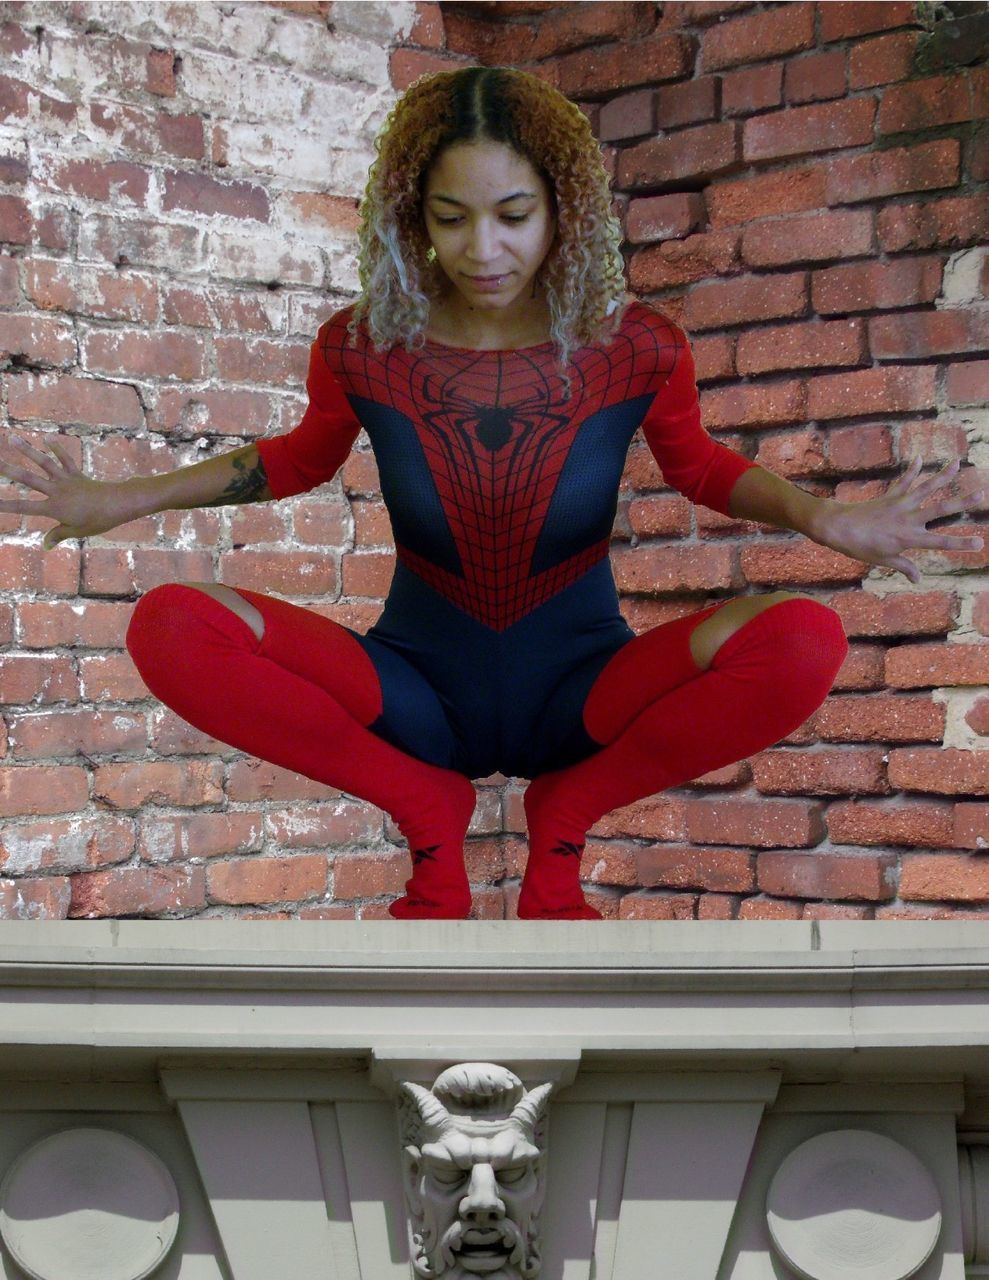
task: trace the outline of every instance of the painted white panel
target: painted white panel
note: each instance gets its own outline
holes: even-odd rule
[[[602,1104],[551,1104],[549,1112],[547,1189],[540,1225],[541,1256],[544,1261],[539,1280],[592,1280],[591,1268],[606,1107]]]
[[[657,1280],[657,1247],[661,1241],[663,1272],[680,1280],[710,1280],[717,1272],[764,1106],[763,1102],[635,1103],[619,1229],[613,1280]]]
[[[311,1115],[325,1197],[336,1280],[361,1280],[348,1185],[335,1104],[316,1104],[311,1107]]]
[[[397,1114],[393,1102],[353,1103],[337,1103],[337,1118],[351,1202],[351,1210],[359,1261],[361,1280],[410,1280],[407,1220],[404,1191],[401,1180],[400,1147]]]
[[[234,1280],[271,1280],[276,1276],[291,1276],[293,1280],[335,1280],[325,1204],[309,1110],[305,1102],[271,1102],[184,1100],[179,1107]]]
[[[593,1280],[613,1280],[624,1180],[628,1156],[633,1110],[633,1103],[623,1101],[607,1105],[598,1195],[597,1216],[595,1235]]]

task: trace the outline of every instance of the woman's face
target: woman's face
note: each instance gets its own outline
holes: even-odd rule
[[[428,173],[424,193],[424,223],[440,267],[471,309],[505,319],[522,315],[530,297],[532,280],[547,255],[556,233],[550,188],[528,160],[503,144],[488,142],[455,143],[442,152]]]

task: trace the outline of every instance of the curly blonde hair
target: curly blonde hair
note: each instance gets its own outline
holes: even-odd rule
[[[361,318],[375,346],[388,347],[401,340],[408,351],[423,345],[432,302],[440,295],[445,278],[430,244],[422,209],[426,178],[443,151],[458,142],[488,141],[505,144],[529,161],[548,183],[557,222],[556,237],[537,276],[544,289],[551,316],[550,329],[568,398],[570,390],[567,366],[573,349],[610,340],[620,321],[626,300],[620,226],[612,210],[608,176],[588,120],[576,105],[537,77],[512,68],[474,66],[420,76],[393,107],[375,141],[376,156],[360,206],[359,275],[361,290],[348,327],[353,345]]]

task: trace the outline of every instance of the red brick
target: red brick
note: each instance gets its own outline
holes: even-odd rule
[[[738,895],[710,893],[704,893],[698,896],[696,919],[732,919],[736,918],[739,902]]]
[[[801,916],[802,919],[868,919],[873,918],[874,908],[864,905],[825,903],[809,903],[804,905]]]
[[[965,716],[966,723],[977,733],[984,736],[989,734],[989,697],[984,696],[977,699]]]
[[[900,193],[956,186],[959,182],[961,160],[959,139],[945,138],[916,146],[835,158],[828,169],[826,188],[827,204],[846,204],[875,199]]]
[[[879,359],[897,359],[969,352],[982,353],[989,344],[989,314],[963,309],[944,309],[934,311],[905,313],[875,317],[869,323],[869,339],[873,355]]]
[[[895,855],[868,855],[848,856],[817,851],[800,853],[780,852],[758,854],[758,885],[763,892],[778,897],[795,897],[879,901],[895,898],[896,892],[891,882],[896,863]]]
[[[378,476],[374,453],[350,452],[343,466],[343,490],[352,497],[371,498],[381,498],[381,482]]]
[[[88,780],[86,770],[73,766],[40,766],[20,765],[0,768],[0,816],[5,818],[23,815],[50,813],[74,813],[87,807],[88,801]]]
[[[738,234],[731,231],[718,231],[686,237],[682,240],[668,240],[635,252],[629,263],[629,280],[633,288],[641,292],[648,292],[705,279],[731,270],[737,260]]]
[[[685,26],[705,27],[720,22],[725,14],[751,8],[751,0],[667,0],[658,15],[658,24],[661,29],[680,29]]]
[[[849,371],[838,374],[817,376],[808,381],[807,415],[810,419],[849,417],[867,414],[895,413],[935,408],[935,369],[931,367],[888,366],[883,368]]]
[[[176,68],[177,56],[170,50],[150,49],[147,54],[146,63],[146,88],[148,92],[160,96],[174,97],[177,91],[176,84]]]
[[[671,195],[630,200],[626,217],[626,236],[631,243],[642,243],[686,236],[705,222],[704,199],[697,193],[678,193]]]
[[[946,707],[926,697],[894,696],[889,697],[831,696],[814,716],[814,731],[825,741],[849,742],[862,741],[895,742],[924,741],[941,742],[946,720]]]
[[[226,797],[231,802],[285,801],[297,806],[299,802],[322,801],[341,796],[339,790],[261,760],[247,758],[234,760],[226,766]]]
[[[821,38],[825,43],[842,40],[902,26],[911,26],[916,24],[916,8],[912,0],[833,0],[820,6],[821,28]]]
[[[950,748],[894,748],[890,753],[888,771],[890,784],[907,791],[923,791],[939,794],[951,794],[968,793],[978,795],[989,793],[989,751],[968,751]]]
[[[951,197],[910,204],[894,204],[879,210],[876,223],[879,248],[886,252],[899,252],[910,249],[925,249],[935,247],[955,247],[981,243],[989,236],[989,196],[981,193],[975,195]]]
[[[309,597],[326,596],[335,597],[339,591],[337,567],[332,557],[321,554],[306,552],[276,551],[270,552],[245,549],[226,552],[223,559],[225,585],[256,590],[258,582],[263,582],[266,589],[286,596]]]
[[[625,920],[645,919],[654,920],[689,920],[694,918],[698,899],[696,895],[678,894],[636,894],[625,895],[621,900],[619,908],[619,918]]]
[[[187,210],[197,213],[245,219],[266,223],[270,220],[270,200],[264,188],[249,182],[220,182],[204,174],[185,171],[163,170],[162,210]]]
[[[821,433],[813,431],[780,433],[761,441],[756,456],[758,464],[783,477],[805,476],[829,470],[825,454],[825,440]]]
[[[734,378],[737,372],[734,359],[735,338],[728,335],[713,335],[713,336],[694,338],[691,344],[695,363],[695,375],[698,383],[703,384],[712,380]]]
[[[930,77],[888,87],[883,94],[877,122],[880,135],[928,129],[941,125],[964,122],[975,118],[975,114],[971,82],[964,71],[953,70],[950,74]]]
[[[886,680],[890,686],[903,688],[959,686],[989,684],[989,644],[933,644],[904,645],[887,651],[885,668]]]
[[[234,436],[258,437],[266,433],[272,410],[272,398],[268,393],[246,389],[191,389],[165,386],[159,389],[153,409],[149,413],[148,429],[163,433],[173,432],[185,436],[198,431]]]
[[[347,596],[382,598],[387,594],[394,573],[395,563],[395,554],[371,553],[357,553],[345,552],[341,561],[343,593]]]
[[[793,3],[781,8],[729,19],[705,31],[701,36],[700,59],[703,70],[710,71],[749,62],[759,62],[785,54],[791,54],[814,46],[814,5],[807,3]]]
[[[17,654],[2,654],[0,658],[0,704],[14,704],[35,703],[43,705],[58,702],[79,700],[79,686],[71,659],[66,657],[47,657]]]
[[[945,463],[958,459],[964,461],[968,457],[969,443],[963,427],[946,422],[922,420],[914,422],[903,422],[899,428],[899,452],[904,471],[907,462],[918,455],[926,466]]]
[[[808,846],[818,843],[824,836],[822,806],[817,802],[789,800],[782,801],[733,799],[701,799],[688,801],[686,811],[689,838],[694,844],[711,843],[760,847],[783,846]]]
[[[79,552],[67,546],[60,547],[51,552],[45,552],[40,546],[8,543],[0,546],[0,580],[19,590],[31,590],[64,595],[76,593],[79,580]],[[41,517],[31,517],[36,522]]]
[[[951,844],[953,825],[952,806],[918,802],[899,799],[889,802],[838,801],[830,805],[826,817],[829,838],[835,844],[892,845],[940,847]]]
[[[976,849],[989,849],[989,804],[961,803],[955,806],[953,837],[950,842],[956,847]]]
[[[889,427],[858,424],[854,427],[833,429],[827,433],[828,459],[833,470],[843,473],[887,467],[894,464],[893,437]]]
[[[26,245],[31,243],[32,221],[30,206],[19,197],[3,194],[0,198],[0,242],[7,244],[17,244]]]
[[[737,917],[740,920],[751,920],[800,919],[802,915],[802,905],[798,902],[779,900],[760,896],[744,899],[740,906]]]
[[[624,150],[619,157],[618,185],[624,189],[670,182],[681,183],[691,177],[707,177],[732,168],[741,160],[741,131],[738,122],[722,122],[701,125],[678,131],[665,138],[651,139]]]
[[[883,671],[884,651],[871,645],[856,645],[852,644],[839,670],[833,686],[834,690],[866,690],[882,688],[884,683]]]
[[[691,525],[691,504],[686,498],[652,496],[632,500],[628,508],[628,516],[631,532],[640,537],[677,537],[689,534]]]
[[[737,370],[742,374],[756,374],[779,370],[861,364],[868,358],[863,321],[857,320],[843,320],[832,322],[813,320],[808,322],[764,327],[746,331],[739,336],[736,357]]]
[[[120,809],[140,809],[148,802],[179,806],[190,806],[219,803],[223,798],[223,762],[194,760],[183,763],[159,762],[136,762],[98,765],[94,771],[93,800]]]
[[[783,62],[727,72],[722,78],[722,112],[723,116],[746,115],[781,105],[783,96]]]
[[[959,599],[954,594],[941,591],[894,592],[882,597],[869,591],[844,591],[826,602],[839,613],[847,636],[869,636],[943,634],[954,628]]]
[[[421,75],[444,71],[452,71],[471,64],[464,56],[445,56],[439,52],[398,47],[392,50],[389,56],[389,75],[390,83],[396,91],[403,92]]]
[[[692,50],[690,42],[685,35],[675,32],[602,47],[593,47],[560,57],[554,64],[560,92],[574,100],[631,88],[638,85],[678,79],[691,73],[692,67]]]
[[[410,870],[409,857],[406,849],[385,855],[366,853],[345,856],[337,855],[333,861],[333,898],[339,902],[401,893]]]
[[[147,202],[149,183],[149,170],[137,165],[125,162],[113,162],[105,163],[90,159],[66,159],[52,161],[45,176],[47,188],[63,192],[71,192],[90,200],[103,202],[112,201],[115,206],[124,201],[134,206],[144,207]]]
[[[623,837],[653,840],[684,840],[687,834],[685,812],[685,802],[682,798],[663,795],[644,799],[606,815],[591,828],[591,835],[602,838]],[[524,830],[524,823],[518,821],[508,829]]]
[[[653,90],[644,89],[628,94],[623,94],[605,103],[601,108],[598,135],[602,141],[632,138],[654,133],[654,105]]]
[[[825,750],[805,751],[778,750],[761,752],[751,758],[754,784],[761,793],[792,795],[876,794],[888,791],[883,768],[883,753],[881,749],[850,750]]]
[[[846,90],[846,53],[842,49],[810,54],[787,61],[786,68],[785,97],[788,103],[812,102],[842,97]]]
[[[136,591],[146,591],[161,584],[178,580],[209,581],[212,571],[212,555],[205,550],[183,551],[144,549],[138,552],[128,552],[122,549],[87,546],[83,553],[83,591],[88,594],[133,596]]]
[[[786,316],[791,317],[805,314],[807,305],[806,275],[802,272],[762,276],[752,275],[695,285],[687,294],[683,316],[685,326],[690,330],[717,328]]]
[[[654,91],[656,120],[659,128],[668,129],[718,118],[717,76],[696,76],[682,83],[659,87]]]
[[[743,143],[743,157],[747,161],[773,160],[791,156],[816,155],[822,152],[872,144],[875,101],[864,97],[820,105],[792,108],[748,119],[744,124]]]
[[[700,889],[749,891],[755,887],[754,860],[751,854],[734,849],[704,848],[684,845],[654,846],[636,850],[637,882],[648,888]]]
[[[742,571],[747,582],[754,584],[776,585],[781,584],[810,584],[834,582],[859,582],[870,569],[866,564],[801,538],[788,541],[743,547],[740,554]]]
[[[281,389],[303,386],[307,375],[311,344],[303,342],[288,343],[259,338],[222,337],[215,340],[217,375],[224,380],[277,386]]]
[[[103,271],[78,267],[70,263],[37,258],[25,264],[25,288],[29,297],[40,309],[155,324],[158,319],[158,303],[156,287],[152,282],[127,273]]]
[[[328,859],[324,856],[296,856],[287,858],[263,858],[233,859],[211,864],[206,871],[208,901],[226,904],[292,902],[323,896],[327,890]]]
[[[163,154],[194,160],[203,160],[205,155],[204,122],[199,115],[143,110],[132,105],[104,100],[89,102],[90,120],[94,126],[102,131],[113,146],[131,155],[145,155],[156,158]]]
[[[147,816],[143,819],[140,837],[140,855],[143,861],[159,864],[180,861],[190,857],[208,858],[260,850],[264,837],[264,816],[259,812],[218,812],[214,813],[194,813],[158,818]]]
[[[903,31],[852,45],[848,51],[848,88],[853,91],[907,79],[912,72],[914,58],[920,38],[920,33],[911,31]]]
[[[19,876],[35,872],[49,873],[108,865],[125,861],[133,854],[135,843],[133,822],[129,819],[109,817],[103,813],[92,816],[75,815],[67,819],[53,819],[15,824],[6,821],[0,831],[0,866],[8,873],[15,872]]]
[[[132,867],[71,876],[71,905],[68,913],[70,918],[117,918],[123,916],[140,916],[144,917],[194,914],[205,906],[205,875],[203,867],[168,866],[159,868]]]
[[[710,226],[716,228],[727,225],[745,224],[757,218],[821,209],[825,202],[826,165],[817,165],[798,169],[787,168],[784,172],[774,172],[736,180],[713,181],[705,190]]]
[[[331,501],[307,500],[294,505],[291,514],[293,535],[300,545],[340,548],[350,536],[349,529],[348,509],[344,503],[335,499]],[[232,523],[231,534],[239,533],[240,524],[239,517],[244,513],[238,512]],[[384,545],[391,545],[393,539],[388,535]],[[237,536],[234,541],[248,541]]]
[[[823,261],[867,255],[874,253],[872,215],[870,210],[848,210],[797,215],[791,217],[768,219],[745,228],[742,234],[741,249],[744,262],[751,266],[778,266],[804,261]]]
[[[21,878],[0,882],[0,919],[13,920],[65,919],[68,913],[71,893],[68,876],[52,876],[37,880]]]
[[[672,548],[641,546],[635,549],[616,548],[612,555],[616,582],[621,592],[659,594],[665,592],[699,591],[727,589],[734,585],[732,566],[732,549],[727,547],[708,547]]]
[[[206,378],[208,374],[206,353],[203,339],[198,336],[164,331],[152,334],[122,329],[103,331],[93,328],[84,335],[81,341],[83,367],[90,371],[113,374],[191,381]]]
[[[91,756],[105,753],[143,751],[147,746],[147,735],[144,717],[125,714],[119,711],[100,711],[79,708],[69,711],[10,716],[9,723],[11,754],[15,759],[56,758],[67,754]]]
[[[900,878],[900,897],[906,899],[947,900],[979,902],[989,899],[989,863],[983,858],[943,853],[935,855],[917,855],[904,857]]]
[[[948,365],[946,388],[948,403],[954,406],[979,405],[989,402],[989,359]]]
[[[700,397],[702,420],[708,430],[726,427],[749,429],[765,426],[777,426],[802,421],[807,417],[804,386],[801,381],[791,380],[763,385],[739,384],[731,387],[702,390]]]
[[[416,0],[415,11],[415,20],[408,37],[408,43],[419,48],[440,49],[444,46],[444,28],[442,11],[436,0]]]
[[[76,363],[75,341],[70,322],[52,317],[8,313],[0,315],[0,358],[20,357],[36,365],[68,367]]]
[[[942,261],[933,257],[919,257],[881,262],[840,265],[815,271],[812,276],[812,308],[818,314],[872,310],[911,306],[932,302],[940,293],[943,270]],[[774,275],[770,280],[780,279]]]
[[[29,374],[5,377],[10,418],[20,421],[41,420],[55,422],[64,427],[78,424],[103,428],[144,426],[144,415],[139,396],[134,386],[55,374]],[[70,439],[62,434],[61,441],[69,453],[76,454]],[[81,454],[74,459],[81,464]]]

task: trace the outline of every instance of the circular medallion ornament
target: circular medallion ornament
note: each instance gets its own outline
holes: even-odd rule
[[[941,1205],[938,1190],[928,1170],[908,1149],[886,1136],[867,1130],[846,1129],[824,1133],[805,1141],[786,1157],[774,1176],[767,1195],[767,1221],[772,1241],[786,1263],[804,1280],[905,1280],[921,1267],[933,1250],[941,1229]]]
[[[14,1161],[0,1185],[0,1234],[16,1263],[34,1280],[143,1280],[159,1266],[175,1240],[179,1214],[178,1193],[170,1172],[158,1156],[127,1135],[99,1128],[77,1128],[56,1133],[34,1144]]]

